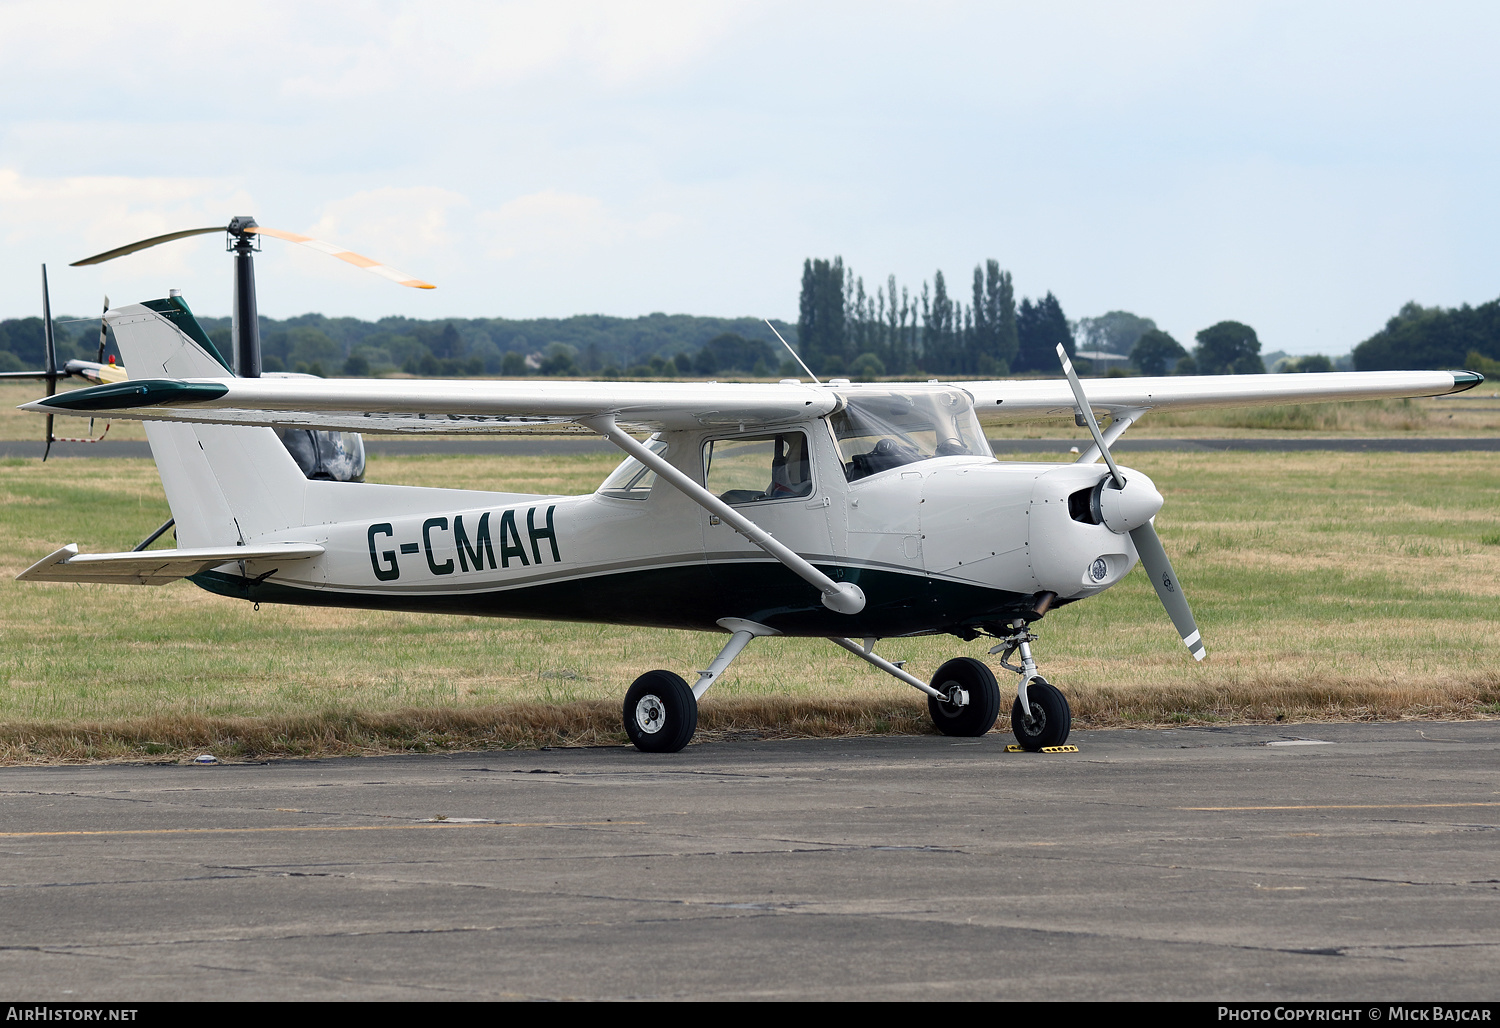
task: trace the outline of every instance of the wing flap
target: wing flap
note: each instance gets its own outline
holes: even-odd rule
[[[309,559],[323,554],[325,547],[312,543],[281,543],[250,546],[192,548],[81,555],[76,544],[70,544],[54,552],[18,575],[18,581],[75,582],[157,585],[180,579],[223,564],[244,560],[271,561],[292,561]]]

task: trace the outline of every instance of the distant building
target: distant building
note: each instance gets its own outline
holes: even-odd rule
[[[1127,368],[1130,360],[1128,356],[1101,350],[1075,350],[1075,357],[1087,359],[1092,362],[1092,374],[1104,374],[1114,368]]]

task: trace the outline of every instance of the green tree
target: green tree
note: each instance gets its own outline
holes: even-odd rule
[[[939,269],[934,276],[930,306],[926,301],[926,286],[924,282],[924,321],[922,366],[926,371],[941,374],[951,374],[959,371],[956,348],[954,305],[948,295],[945,278]]]
[[[1011,273],[1000,270],[997,260],[988,259],[983,267],[976,265],[973,277],[973,326],[976,370],[991,374],[1004,374],[1008,372],[1019,348]]]
[[[1076,349],[1072,332],[1059,302],[1050,291],[1034,305],[1029,299],[1023,299],[1017,314],[1018,353],[1012,371],[1055,373],[1061,369],[1055,349],[1060,343],[1071,357]]]
[[[1470,352],[1489,359],[1500,359],[1500,299],[1474,307],[1466,305],[1454,309],[1425,308],[1414,302],[1406,303],[1380,332],[1356,346],[1352,352],[1356,371],[1463,368]]]
[[[886,371],[884,364],[876,354],[868,352],[858,356],[848,369],[852,377],[865,381],[871,381],[885,375]]]
[[[1198,343],[1194,353],[1198,375],[1248,374],[1265,374],[1264,365],[1259,355],[1260,343],[1252,327],[1233,321],[1223,321],[1198,332],[1195,337]]]
[[[463,356],[465,351],[464,345],[458,332],[451,321],[446,323],[430,346],[435,356],[441,359],[451,359]]]
[[[1131,354],[1135,345],[1144,334],[1158,328],[1152,319],[1140,317],[1125,311],[1112,311],[1097,317],[1080,319],[1078,323],[1078,336],[1083,342],[1085,349],[1099,350],[1126,355]]]
[[[1281,370],[1285,373],[1325,373],[1334,371],[1333,362],[1329,357],[1319,354],[1313,354],[1285,362]]]
[[[831,261],[820,259],[804,260],[801,294],[799,303],[798,342],[800,356],[811,368],[828,371],[836,357],[839,368],[843,366],[845,338],[845,276],[842,258],[836,257]]]
[[[1166,374],[1168,366],[1174,366],[1179,359],[1187,356],[1187,351],[1169,334],[1153,327],[1141,334],[1129,352],[1131,361],[1147,376],[1162,376]]]

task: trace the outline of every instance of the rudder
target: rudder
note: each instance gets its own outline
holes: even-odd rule
[[[302,523],[307,479],[271,428],[160,422],[145,422],[146,433],[174,517],[179,547],[200,547],[243,543]],[[222,379],[233,374],[179,297],[113,309],[105,315],[115,335],[124,364],[131,378]]]

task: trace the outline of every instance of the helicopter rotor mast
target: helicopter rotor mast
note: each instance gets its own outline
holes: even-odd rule
[[[235,267],[232,318],[234,345],[233,363],[236,374],[243,378],[257,378],[261,376],[262,362],[253,258],[253,253],[259,248],[251,230],[258,227],[252,216],[236,216],[228,225],[227,249],[234,254]]]

